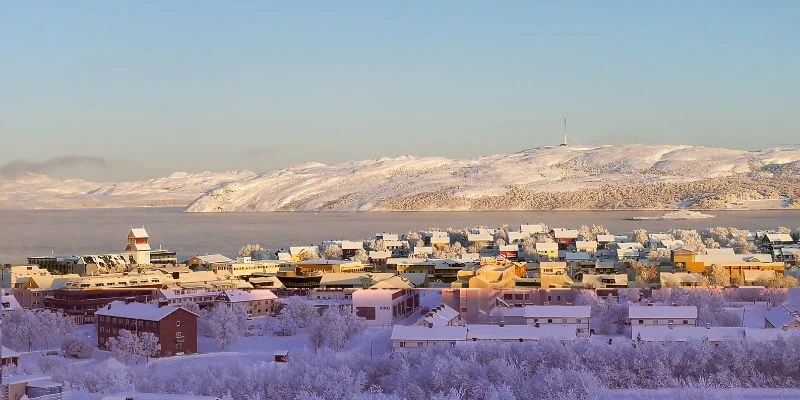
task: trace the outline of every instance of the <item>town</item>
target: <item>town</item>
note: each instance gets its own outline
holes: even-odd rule
[[[198,369],[204,362],[268,360],[271,367],[305,363],[325,352],[416,360],[441,351],[463,352],[478,346],[502,343],[509,346],[544,345],[554,342],[572,348],[580,343],[676,350],[669,346],[731,344],[777,348],[800,341],[800,297],[797,292],[800,231],[781,227],[763,232],[721,227],[701,230],[610,232],[602,226],[552,228],[538,223],[513,227],[425,230],[403,234],[382,232],[361,240],[331,240],[315,245],[305,244],[271,251],[258,244],[245,244],[232,259],[222,254],[197,254],[180,260],[177,253],[152,247],[144,226],[119,235],[121,252],[63,256],[29,256],[27,265],[2,266],[2,333],[3,399],[126,398],[165,398],[163,393],[198,393],[193,398],[255,398],[253,393],[276,393],[264,388],[237,395],[232,387],[182,390],[154,387],[101,374],[91,379],[71,367],[93,359],[99,368],[130,377],[154,367],[177,368],[184,363]],[[800,377],[795,367],[782,383],[762,384],[768,387],[788,387]],[[284,390],[306,390],[322,398],[353,398],[355,392],[336,397],[304,387]],[[610,389],[631,387],[631,382],[599,385]],[[372,382],[390,394],[391,388]],[[460,398],[482,398],[486,393]]]

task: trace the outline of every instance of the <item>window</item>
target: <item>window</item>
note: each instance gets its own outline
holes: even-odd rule
[[[683,320],[683,324],[686,325],[688,324],[688,320]]]
[[[640,320],[642,319],[638,320],[638,323],[641,324],[639,325],[644,324],[644,320]]]
[[[176,326],[181,326],[181,321],[176,321]]]
[[[176,350],[182,350],[182,343],[176,343],[175,346]]]
[[[548,319],[547,322],[549,323],[553,323],[553,320],[552,319]]]
[[[406,342],[402,342],[402,340],[399,345],[401,345],[398,347],[406,347]]]

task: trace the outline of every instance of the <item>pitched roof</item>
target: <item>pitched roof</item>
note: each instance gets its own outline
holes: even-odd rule
[[[629,319],[648,319],[652,318],[663,319],[696,319],[698,316],[698,309],[694,306],[669,306],[657,305],[651,306],[631,305],[629,308]]]
[[[129,235],[131,235],[136,238],[149,238],[148,234],[144,228],[134,228],[130,230]]]
[[[125,301],[113,301],[113,302],[95,312],[95,315],[102,316],[116,317],[136,319],[152,321],[159,321],[181,308],[178,307],[168,306],[160,306],[156,304],[135,302],[126,303]]]
[[[524,314],[526,318],[589,318],[591,314],[591,306],[569,306],[551,305],[547,306],[529,305],[524,307],[525,311]]]
[[[4,346],[0,347],[0,356],[3,358],[8,358],[19,357],[20,354]]]
[[[547,251],[558,250],[558,244],[556,243],[535,243],[535,249],[538,251]]]
[[[233,260],[223,255],[219,254],[208,254],[206,255],[199,255],[195,257],[201,261],[201,262],[210,264],[215,263],[225,263],[232,262]]]
[[[781,328],[785,325],[793,322],[800,321],[800,317],[793,315],[787,310],[783,308],[774,308],[766,311],[762,314],[765,319],[775,328]]]
[[[563,238],[576,239],[579,235],[579,231],[574,229],[554,228],[552,230],[555,238]]]
[[[277,296],[271,291],[267,289],[254,289],[249,291],[239,290],[225,290],[223,293],[231,303],[246,302],[254,301],[273,300],[277,299]]]
[[[794,241],[790,234],[786,233],[767,233],[766,232],[765,237],[769,242],[792,242]]]

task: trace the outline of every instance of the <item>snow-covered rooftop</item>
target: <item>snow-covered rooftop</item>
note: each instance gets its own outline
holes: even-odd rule
[[[629,308],[629,319],[696,319],[698,316],[698,311],[696,306],[669,306],[655,305],[651,306],[631,305]]]
[[[547,306],[531,305],[524,306],[526,318],[589,318],[591,314],[591,306],[569,306],[551,305]]]
[[[117,317],[153,321],[159,321],[171,314],[179,309],[179,307],[167,306],[161,306],[151,303],[130,302],[120,301],[115,301],[111,303],[95,312],[95,315],[102,316]]]
[[[431,327],[420,325],[402,326],[404,325],[395,325],[392,331],[391,340],[412,341],[426,341],[431,340],[454,341],[462,341],[466,340],[467,328],[462,326],[435,326]]]
[[[278,297],[271,291],[267,289],[254,289],[249,291],[239,290],[226,290],[222,293],[228,298],[229,302],[234,303],[255,301],[274,300]]]

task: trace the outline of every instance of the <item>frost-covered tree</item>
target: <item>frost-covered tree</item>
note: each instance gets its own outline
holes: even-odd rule
[[[154,334],[150,332],[144,332],[139,334],[139,349],[140,351],[139,355],[143,357],[148,361],[151,357],[155,357],[159,354],[161,350],[161,346],[158,337]]]
[[[242,337],[247,321],[247,311],[240,305],[229,306],[222,304],[218,304],[204,312],[199,322],[202,331],[205,336],[212,338],[219,344],[220,349],[224,349],[226,345],[236,341]]]
[[[322,255],[323,259],[334,260],[338,260],[342,259],[342,255],[343,253],[341,247],[331,244],[324,248]]]
[[[657,266],[654,264],[642,262],[631,262],[631,270],[633,273],[635,279],[640,279],[645,282],[649,282],[653,281],[657,279],[659,274]]]
[[[730,275],[724,267],[720,265],[712,265],[711,270],[708,277],[711,285],[722,287],[726,287],[730,285],[731,281]]]
[[[317,248],[312,246],[307,248],[303,250],[299,253],[298,257],[301,261],[317,259],[320,258],[319,253]]]
[[[702,254],[706,249],[706,247],[701,236],[700,236],[696,230],[682,230],[681,229],[670,231],[675,237],[683,242],[683,248],[691,251],[697,254]]]
[[[372,239],[368,244],[368,248],[373,251],[386,251],[387,247],[383,239],[376,239],[378,240]]]
[[[670,259],[671,255],[671,251],[666,248],[651,248],[648,253],[648,259],[653,261],[666,260]]]
[[[62,313],[45,309],[35,312],[35,315],[38,320],[38,325],[39,335],[44,343],[45,347],[49,347],[50,345],[55,339],[69,335],[74,331],[75,327],[73,319]]]
[[[141,353],[141,344],[136,334],[126,329],[120,329],[116,336],[108,339],[108,348],[113,353],[116,358],[126,364],[136,360]]]
[[[6,345],[17,350],[32,351],[37,339],[41,333],[41,323],[34,312],[23,308],[19,308],[5,314],[3,322],[3,340]]]
[[[250,257],[254,260],[264,260],[269,259],[269,250],[265,249],[259,244],[252,243],[254,244],[247,244],[239,249],[239,253],[238,253],[240,257]]]
[[[319,315],[310,322],[308,327],[309,337],[315,349],[320,349],[323,345],[335,350],[341,350],[351,338],[362,332],[365,328],[364,321],[351,312],[341,310],[335,307],[330,307],[321,315]]]
[[[280,336],[290,336],[295,334],[298,328],[307,328],[311,322],[319,316],[319,314],[309,301],[303,298],[294,296],[296,297],[289,297],[283,300],[282,307],[277,317],[277,325],[275,333]]]
[[[633,230],[632,240],[641,244],[644,245],[648,242],[648,235],[646,230],[641,228]]]
[[[369,261],[369,256],[365,249],[358,249],[354,255],[351,259],[354,261],[359,261],[357,262],[365,263]]]

